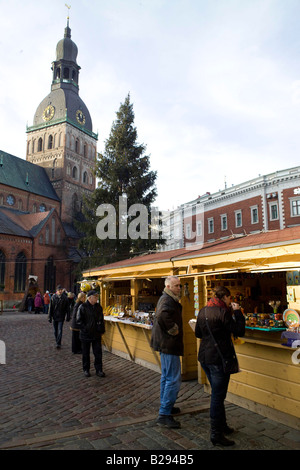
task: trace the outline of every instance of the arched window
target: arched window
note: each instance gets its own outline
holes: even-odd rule
[[[45,231],[45,244],[47,244],[48,246],[49,242],[49,227],[47,224]]]
[[[51,255],[47,260],[44,270],[44,289],[53,292],[55,291],[56,281],[56,268],[54,264],[53,258]]]
[[[86,159],[87,155],[87,145],[85,142],[84,147],[83,155]]]
[[[77,214],[79,210],[78,197],[76,193],[74,193],[72,197],[72,212],[73,216]]]
[[[88,175],[86,171],[83,173],[83,183],[87,184],[88,182]]]
[[[6,259],[4,254],[0,249],[0,291],[4,291],[5,285],[5,263]]]
[[[69,79],[69,73],[70,75],[69,68],[67,67],[65,67],[63,73],[63,78],[65,79]]]
[[[41,152],[43,148],[43,141],[41,137],[38,139],[38,152]]]
[[[76,153],[80,153],[80,144],[79,139],[76,139],[75,144],[75,151]]]
[[[17,292],[21,292],[25,291],[26,283],[27,260],[27,258],[23,252],[22,252],[17,255],[15,262],[15,268],[14,287],[14,291]]]
[[[48,140],[48,149],[52,149],[53,147],[53,135],[49,135]]]
[[[78,171],[76,166],[74,166],[72,172],[72,177],[75,179],[79,178],[78,177]]]
[[[54,217],[53,216],[51,223],[51,241],[53,245],[55,243],[56,227],[56,221]]]

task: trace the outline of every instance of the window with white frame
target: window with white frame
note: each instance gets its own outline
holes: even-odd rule
[[[235,227],[237,228],[242,227],[242,212],[241,210],[237,210],[236,212],[235,210]]]
[[[208,232],[209,234],[214,233],[214,218],[208,218]]]
[[[198,236],[202,236],[202,221],[198,221],[197,224],[197,230],[196,228],[197,232],[196,231],[197,235]]]
[[[223,231],[227,230],[228,226],[227,225],[227,214],[222,214],[221,217],[221,230]]]
[[[300,198],[298,199],[291,199],[291,215],[292,217],[299,216],[300,214]]]
[[[251,209],[251,223],[254,224],[258,223],[259,222],[258,213],[258,206],[253,206],[249,209]]]
[[[186,226],[186,237],[187,239],[191,239],[191,226],[192,225],[188,224]]]
[[[278,203],[277,201],[275,202],[270,202],[269,204],[269,208],[270,220],[278,220],[279,216],[278,211]]]

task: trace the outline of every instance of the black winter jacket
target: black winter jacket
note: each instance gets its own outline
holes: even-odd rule
[[[63,321],[66,319],[68,322],[70,319],[70,314],[68,297],[63,293],[60,297],[59,295],[55,294],[51,297],[49,308],[48,319],[51,323],[52,320],[59,321]]]
[[[168,294],[164,292],[158,301],[154,323],[152,330],[151,341],[151,346],[154,350],[162,353],[175,355],[178,356],[183,356],[184,349],[183,344],[182,310],[181,304]]]
[[[79,301],[77,302],[76,302],[74,307],[73,310],[72,314],[71,329],[75,330],[79,330],[80,328],[77,322],[76,318],[78,309],[83,303],[84,302]]]
[[[225,360],[230,360],[235,353],[231,337],[232,334],[235,337],[242,337],[245,333],[245,318],[240,310],[234,310],[234,318],[232,315],[233,311],[230,309],[214,306],[212,307],[205,307],[201,309],[198,315],[195,330],[196,337],[201,339],[198,357],[199,362],[205,364],[213,364],[218,365],[223,364],[207,327],[205,316],[205,312],[207,312],[208,324],[214,338],[217,343],[222,354]]]
[[[105,328],[103,312],[102,306],[98,303],[92,305],[88,300],[78,307],[76,318],[76,322],[80,329],[80,339],[83,341],[91,341],[101,339],[101,335],[105,333]]]

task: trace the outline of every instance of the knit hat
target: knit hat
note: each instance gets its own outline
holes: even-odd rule
[[[93,295],[99,295],[97,291],[95,290],[91,290],[87,293],[87,297],[89,297]]]

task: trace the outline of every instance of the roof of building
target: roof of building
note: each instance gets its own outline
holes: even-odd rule
[[[29,162],[23,159],[0,150],[0,184],[2,184],[16,188],[51,199],[58,201],[61,201],[53,187],[45,169],[44,168]]]
[[[246,234],[243,236],[233,237],[209,243],[205,243],[202,247],[195,245],[179,249],[142,255],[95,268],[89,269],[89,273],[97,272],[103,270],[115,269],[132,266],[136,266],[144,264],[157,263],[161,263],[172,260],[179,260],[187,258],[195,258],[203,256],[218,254],[226,252],[228,253],[236,251],[249,250],[262,247],[295,243],[300,243],[300,226],[295,226],[284,229],[265,232]]]
[[[0,207],[0,233],[2,234],[19,236],[28,238],[32,238],[36,237],[45,224],[49,219],[55,210],[53,208],[49,211],[44,212],[32,213],[23,212],[10,208]]]

